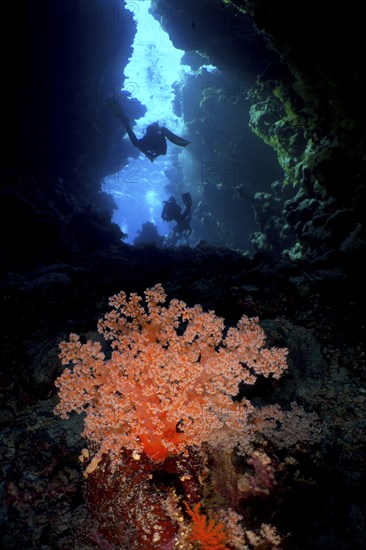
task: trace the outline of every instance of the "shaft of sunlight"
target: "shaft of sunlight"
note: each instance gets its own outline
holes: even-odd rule
[[[126,2],[126,7],[133,12],[133,18],[138,26],[132,47],[133,51],[125,70],[124,90],[129,91],[131,100],[137,100],[147,107],[147,112],[132,127],[138,138],[143,136],[148,125],[157,121],[161,126],[165,126],[178,135],[184,135],[184,120],[174,113],[173,102],[175,98],[174,83],[184,78],[184,74],[191,71],[190,66],[180,65],[184,51],[175,49],[167,34],[149,12],[150,0]],[[163,202],[171,194],[166,190],[170,182],[165,173],[180,156],[188,153],[169,143],[167,156],[161,156],[153,164],[141,153],[138,158],[130,158],[127,165],[118,173],[105,179],[105,190],[113,196],[118,207],[113,219],[128,235],[127,242],[132,243],[144,223],[151,222],[155,224],[160,234],[165,235],[170,229],[170,224],[161,220],[161,213]],[[124,139],[129,140],[127,134]]]

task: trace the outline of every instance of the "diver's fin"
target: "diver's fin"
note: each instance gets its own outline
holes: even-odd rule
[[[110,98],[106,100],[106,102],[115,116],[120,119],[124,119],[127,117],[126,116],[123,112],[120,106],[113,98]]]
[[[165,127],[161,127],[161,133],[170,141],[176,145],[183,147],[187,146],[191,142],[184,139],[176,135]]]
[[[188,192],[184,193],[182,193],[181,197],[186,207],[189,208],[192,206],[192,198],[190,193]]]

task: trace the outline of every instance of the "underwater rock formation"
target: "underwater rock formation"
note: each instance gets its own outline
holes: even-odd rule
[[[222,70],[233,71],[240,76],[247,74],[258,74],[267,66],[268,60],[273,58],[273,54],[267,50],[265,42],[257,33],[253,26],[251,16],[240,13],[233,7],[221,0],[205,0],[198,2],[194,0],[152,0],[152,11],[163,27],[168,33],[175,47],[189,52],[196,51],[211,64]]]
[[[308,219],[305,231],[299,223],[293,228],[299,241],[295,253],[313,260],[324,255],[324,245],[334,251],[344,252],[348,262],[350,250],[365,251],[366,241],[362,213],[365,207],[365,135],[364,131],[365,107],[364,99],[366,85],[361,60],[366,52],[363,38],[365,19],[354,1],[346,10],[336,11],[327,2],[320,5],[314,0],[301,12],[301,21],[293,3],[286,1],[273,5],[263,0],[233,0],[196,3],[182,2],[178,5],[179,18],[175,16],[177,4],[168,0],[154,0],[154,9],[176,45],[196,51],[221,70],[234,72],[238,75],[253,74],[259,77],[249,93],[249,98],[252,104],[250,126],[257,135],[273,148],[283,169],[286,183],[299,188],[302,196],[317,199],[316,229],[311,227],[312,221]],[[328,238],[330,227],[324,225],[328,215],[338,216],[338,211],[347,211],[353,222],[345,225],[343,230],[338,226],[334,237]],[[286,204],[286,221],[301,217],[297,199]],[[256,32],[261,49],[251,48],[251,41]],[[250,52],[253,63],[250,68],[244,51]]]
[[[32,174],[39,173],[60,177],[79,176],[91,182],[100,181],[102,176],[115,170],[122,163],[123,151],[115,151],[115,137],[119,127],[110,115],[104,101],[111,96],[118,97],[123,84],[122,70],[129,57],[136,26],[129,11],[124,8],[123,3],[99,0],[69,0],[50,2],[46,0],[36,2],[24,2],[22,9],[8,3],[4,8],[4,21],[17,22],[12,32],[12,50],[10,56],[5,56],[6,64],[4,70],[8,84],[4,86],[6,114],[3,132],[6,137],[2,154],[9,164]],[[136,113],[142,110],[136,102]],[[9,49],[5,42],[4,51]]]

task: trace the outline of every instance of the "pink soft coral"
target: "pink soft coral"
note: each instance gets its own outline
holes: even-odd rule
[[[286,367],[287,349],[264,348],[265,336],[256,318],[242,317],[235,328],[229,328],[224,335],[224,320],[211,312],[204,312],[201,306],[188,307],[184,302],[173,299],[167,308],[162,305],[166,299],[164,289],[159,284],[145,292],[146,308],[141,304],[143,298],[133,293],[129,299],[123,291],[110,299],[112,310],[99,322],[98,330],[105,339],[111,341],[112,355],[106,358],[98,342],[81,343],[77,335],[71,333],[69,341],[62,343],[60,356],[63,364],[73,364],[73,370],[67,368],[56,382],[59,392],[60,402],[54,411],[65,418],[71,411],[86,412],[83,436],[97,446],[96,465],[103,453],[108,453],[113,461],[117,461],[123,448],[133,451],[136,457],[143,452],[156,462],[162,461],[168,456],[184,452],[187,446],[198,446],[205,442],[212,445],[235,445],[246,432],[252,407],[249,401],[234,402],[231,396],[237,395],[239,382],[254,383],[258,374],[278,378]]]

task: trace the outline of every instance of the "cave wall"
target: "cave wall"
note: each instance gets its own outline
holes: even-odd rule
[[[233,69],[238,75],[249,72],[257,79],[249,93],[251,104],[250,128],[266,143],[274,149],[285,174],[284,183],[298,190],[296,197],[285,202],[283,212],[283,220],[295,233],[298,241],[292,253],[292,257],[333,259],[344,263],[366,251],[366,239],[363,214],[366,205],[365,184],[365,82],[363,63],[365,55],[365,11],[353,1],[337,10],[329,1],[320,3],[313,0],[301,6],[288,0],[273,2],[269,0],[217,0],[210,2],[176,2],[172,0],[155,0],[154,5],[164,26],[175,44],[188,50],[196,50],[223,71]]]
[[[320,257],[327,259],[332,258],[343,265],[355,262],[366,251],[365,228],[363,220],[366,203],[365,185],[366,167],[364,122],[365,118],[365,104],[364,100],[366,84],[362,61],[366,53],[364,37],[366,26],[365,12],[354,0],[337,10],[330,2],[308,2],[301,8],[286,0],[275,3],[260,0],[250,1],[234,0],[230,2],[239,9],[246,9],[253,17],[259,33],[265,36],[271,49],[278,53],[280,62],[261,75],[253,91],[252,129],[277,150],[288,184],[297,186],[299,190],[297,197],[285,205],[285,217],[297,234],[303,256],[313,260]]]
[[[109,0],[23,0],[17,4],[7,3],[2,10],[3,20],[10,32],[2,35],[3,67],[5,82],[3,89],[3,145],[0,152],[0,199],[2,206],[0,230],[4,236],[0,249],[1,270],[32,269],[50,263],[70,261],[92,254],[96,249],[107,250],[110,245],[120,245],[123,235],[119,227],[110,221],[115,205],[111,197],[101,192],[101,183],[104,176],[115,172],[122,168],[130,152],[124,145],[120,122],[110,112],[105,100],[111,96],[122,102],[128,100],[129,85],[123,80],[123,69],[131,55],[136,26],[131,12],[125,8],[123,3]],[[130,117],[138,117],[143,111],[143,107],[136,100],[129,105]],[[127,91],[120,91],[124,84]]]
[[[353,193],[365,171],[365,141],[364,124],[366,108],[364,99],[366,88],[363,66],[365,51],[364,37],[366,22],[364,10],[351,0],[344,9],[337,9],[329,2],[308,2],[301,8],[288,1],[272,3],[260,0],[244,1],[233,0],[232,4],[250,10],[259,33],[265,36],[271,48],[278,53],[283,68],[277,75],[275,71],[263,75],[262,81],[272,89],[265,92],[268,96],[272,91],[284,108],[289,123],[304,130],[306,140],[318,144],[323,140],[328,140],[328,156],[323,155],[323,162],[316,167],[314,177],[328,194],[343,198]],[[348,186],[343,184],[348,179]]]
[[[194,198],[195,209],[192,218],[192,225],[194,233],[210,243],[219,245],[223,243],[230,248],[253,254],[254,250],[248,237],[257,230],[257,224],[252,206],[252,199],[256,193],[269,191],[274,180],[283,176],[273,150],[256,137],[249,128],[249,106],[246,98],[249,87],[254,83],[248,78],[238,79],[237,74],[217,70],[210,72],[203,68],[186,76],[177,89],[180,100],[180,104],[188,134],[192,140],[189,146],[189,160],[190,172],[186,175],[184,184],[189,190]]]
[[[235,72],[238,76],[258,74],[267,66],[269,60],[276,56],[266,48],[265,40],[259,36],[253,26],[251,16],[241,13],[234,7],[221,0],[152,0],[152,11],[163,27],[168,33],[175,47],[187,51],[198,51],[208,62],[222,70]]]
[[[119,126],[107,110],[104,100],[111,96],[118,97],[123,83],[123,69],[131,53],[131,46],[135,32],[135,25],[130,11],[125,10],[122,3],[109,0],[23,0],[17,4],[6,3],[2,19],[10,25],[11,49],[8,38],[2,37],[5,63],[3,74],[6,78],[5,95],[6,115],[4,123],[5,144],[1,154],[7,165],[26,173],[40,173],[54,176],[71,177],[82,174],[85,178],[96,179],[102,175],[120,160],[114,141]]]

